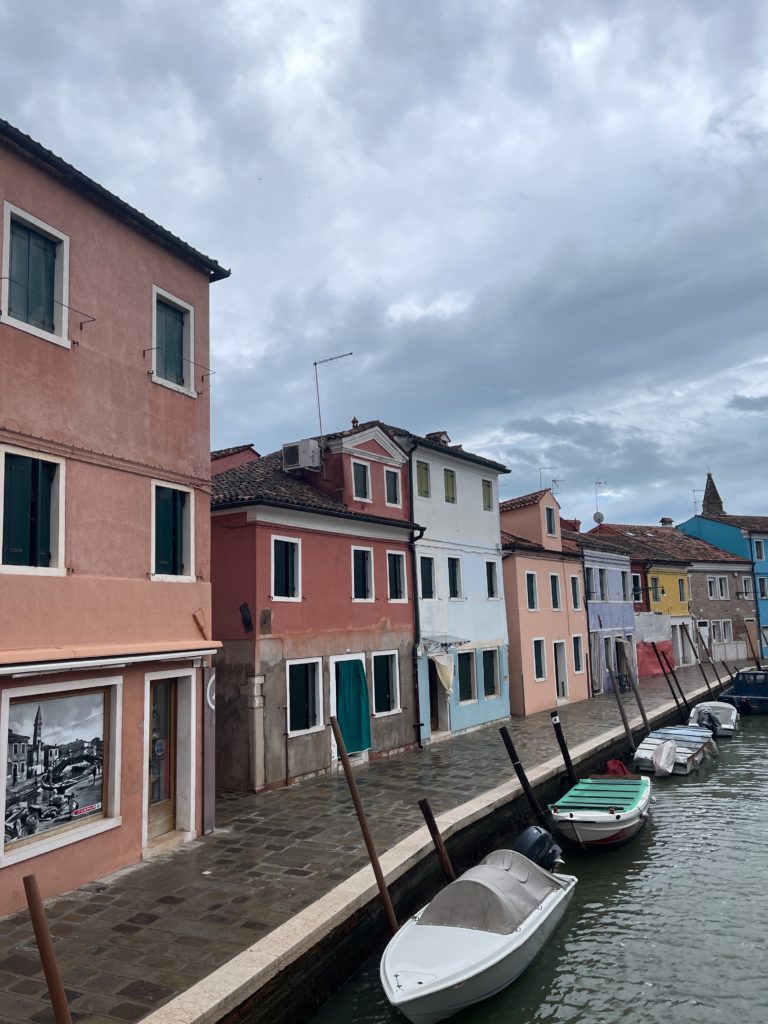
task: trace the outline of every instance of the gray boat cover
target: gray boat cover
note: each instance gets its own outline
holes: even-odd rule
[[[515,851],[501,850],[490,855],[479,865],[470,869],[438,893],[418,919],[417,925],[448,926],[508,935],[521,926],[536,907],[548,896],[564,886],[556,877]]]

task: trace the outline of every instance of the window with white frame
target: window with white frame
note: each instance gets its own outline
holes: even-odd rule
[[[621,570],[622,599],[626,602],[630,600],[630,593],[629,574],[627,571]]]
[[[80,682],[56,683],[30,688],[7,689],[0,699],[0,758],[7,764],[4,841],[0,851],[5,858],[23,860],[119,824],[121,713],[122,680],[116,678]],[[23,758],[13,753],[14,743],[25,752]]]
[[[499,597],[498,586],[498,575],[497,563],[494,561],[486,561],[486,574],[487,596],[490,600]]]
[[[760,599],[764,599],[768,598],[768,577],[762,576],[757,577],[758,587],[758,595]]]
[[[352,568],[353,584],[352,588],[353,600],[358,601],[374,601],[373,550],[369,548],[352,547]]]
[[[546,531],[549,536],[556,536],[556,511],[554,507],[546,506],[545,508],[546,522]]]
[[[764,560],[765,556],[764,542],[761,538],[760,540],[754,540],[755,559],[759,561]]]
[[[742,596],[745,598],[752,598],[754,594],[753,583],[752,577],[748,576],[744,576],[742,579]]]
[[[654,602],[660,601],[661,593],[659,577],[655,576],[651,576],[651,597]]]
[[[194,307],[159,287],[153,286],[153,381],[194,396]]]
[[[536,682],[546,679],[546,661],[545,640],[542,638],[535,638],[533,642],[534,674]]]
[[[404,553],[389,551],[387,555],[388,579],[388,600],[392,602],[403,602],[407,601],[406,581],[405,558]]]
[[[583,643],[581,635],[574,635],[572,638],[574,673],[579,673],[584,671],[583,652]]]
[[[191,489],[153,481],[152,486],[153,498],[152,579],[182,578],[189,581],[194,577],[194,494]]]
[[[301,540],[294,538],[272,536],[272,599],[282,601],[301,601]]]
[[[482,482],[482,506],[484,511],[493,511],[493,486],[491,480],[483,479]]]
[[[475,657],[474,651],[468,652],[460,652],[457,656],[457,664],[459,699],[460,703],[476,700]]]
[[[484,649],[482,653],[483,681],[483,693],[486,698],[492,698],[500,695],[499,663],[499,655],[497,649]]]
[[[727,576],[723,575],[717,577],[718,591],[718,598],[722,600],[727,600],[729,597],[729,582]]]
[[[449,599],[461,599],[463,596],[462,582],[461,559],[458,557],[448,557],[447,562],[448,573],[449,595]]]
[[[642,600],[642,579],[640,574],[636,573],[632,573],[632,599],[634,603],[640,603]]]
[[[686,591],[686,580],[680,576],[677,581],[678,585],[678,594],[680,602],[684,602],[687,600]]]
[[[388,506],[397,507],[401,507],[400,474],[399,470],[385,468],[384,472],[385,484],[385,502]]]
[[[550,585],[552,609],[555,610],[561,610],[560,579],[558,574],[550,574]]]
[[[369,463],[352,460],[353,490],[353,497],[357,500],[366,502],[371,501],[370,468]]]
[[[435,598],[435,561],[434,557],[428,556],[420,556],[419,562],[420,570],[421,596],[422,600],[431,600]]]
[[[534,572],[526,572],[526,586],[527,604],[528,610],[538,610],[537,581],[537,574]]]
[[[722,640],[721,622],[718,620],[711,620],[710,627],[712,640],[715,642],[721,642]]]
[[[3,496],[0,506],[0,537],[2,544],[0,559],[0,571],[22,573],[60,575],[64,574],[64,479],[65,465],[63,460],[22,449],[0,446],[0,480]]]
[[[581,606],[579,579],[578,575],[571,575],[570,580],[571,586],[572,606],[574,610],[580,610]]]
[[[322,695],[322,659],[315,658],[286,661],[286,672],[288,707],[289,735],[295,735],[323,728]]]
[[[714,576],[707,576],[707,582],[708,596],[711,601],[717,598],[717,578]]]
[[[3,250],[0,297],[3,322],[35,336],[68,348],[72,346],[68,336],[69,236],[6,201],[3,210]]]
[[[725,642],[729,642],[733,640],[733,633],[732,624],[731,620],[722,620],[722,625],[723,639]]]
[[[429,498],[431,494],[430,477],[430,467],[429,463],[422,461],[416,461],[417,491],[418,497]]]
[[[447,503],[455,504],[457,499],[456,493],[456,474],[454,470],[445,468],[444,471],[444,496]]]
[[[586,596],[588,600],[593,600],[596,596],[594,578],[594,569],[591,567],[585,567]]]
[[[598,572],[599,582],[599,595],[600,601],[606,602],[608,598],[607,569],[600,568]]]
[[[379,715],[390,714],[400,710],[398,652],[391,652],[378,652],[373,654],[374,714]]]

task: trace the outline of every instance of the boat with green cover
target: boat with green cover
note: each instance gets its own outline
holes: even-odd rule
[[[580,780],[559,799],[548,808],[553,828],[562,836],[584,847],[613,847],[627,842],[639,832],[647,820],[651,798],[651,782],[648,777],[629,775],[601,775]]]

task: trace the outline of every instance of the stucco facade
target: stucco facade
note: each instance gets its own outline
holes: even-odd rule
[[[212,789],[212,756],[204,765],[203,750],[209,738],[203,675],[213,650],[209,577],[208,454],[208,289],[225,271],[3,122],[0,126],[0,243],[3,285],[0,321],[0,376],[14,386],[0,388],[0,533],[0,752],[9,767],[0,780],[7,824],[0,859],[0,915],[23,904],[21,876],[34,870],[47,897],[198,835],[213,812],[203,799]],[[189,357],[175,383],[157,357],[157,318],[167,308],[177,317]],[[22,773],[7,749],[11,733],[39,734]],[[178,531],[173,565],[162,560],[171,543],[161,530],[169,499]]]
[[[631,568],[629,556],[591,547],[585,540],[583,550],[590,644],[590,659],[593,693],[597,694],[610,691],[612,687],[610,668],[615,673],[626,674],[628,669],[635,674],[637,670],[635,647],[635,617],[631,586]]]

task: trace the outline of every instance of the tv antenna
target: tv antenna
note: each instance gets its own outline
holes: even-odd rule
[[[558,493],[560,484],[568,481],[564,478],[557,478],[553,477],[551,480],[551,488],[553,495]]]
[[[539,490],[543,490],[543,475],[544,471],[554,472],[560,467],[546,466],[539,466]]]
[[[320,450],[322,454],[323,442],[323,432],[321,412],[318,371],[318,366],[352,356],[353,352],[349,352],[317,360],[313,363],[315,379],[319,427],[320,443]]]
[[[692,489],[693,499],[693,512],[694,516],[698,515],[698,507],[700,503],[699,499],[697,497],[698,494],[704,493],[703,489]]]

